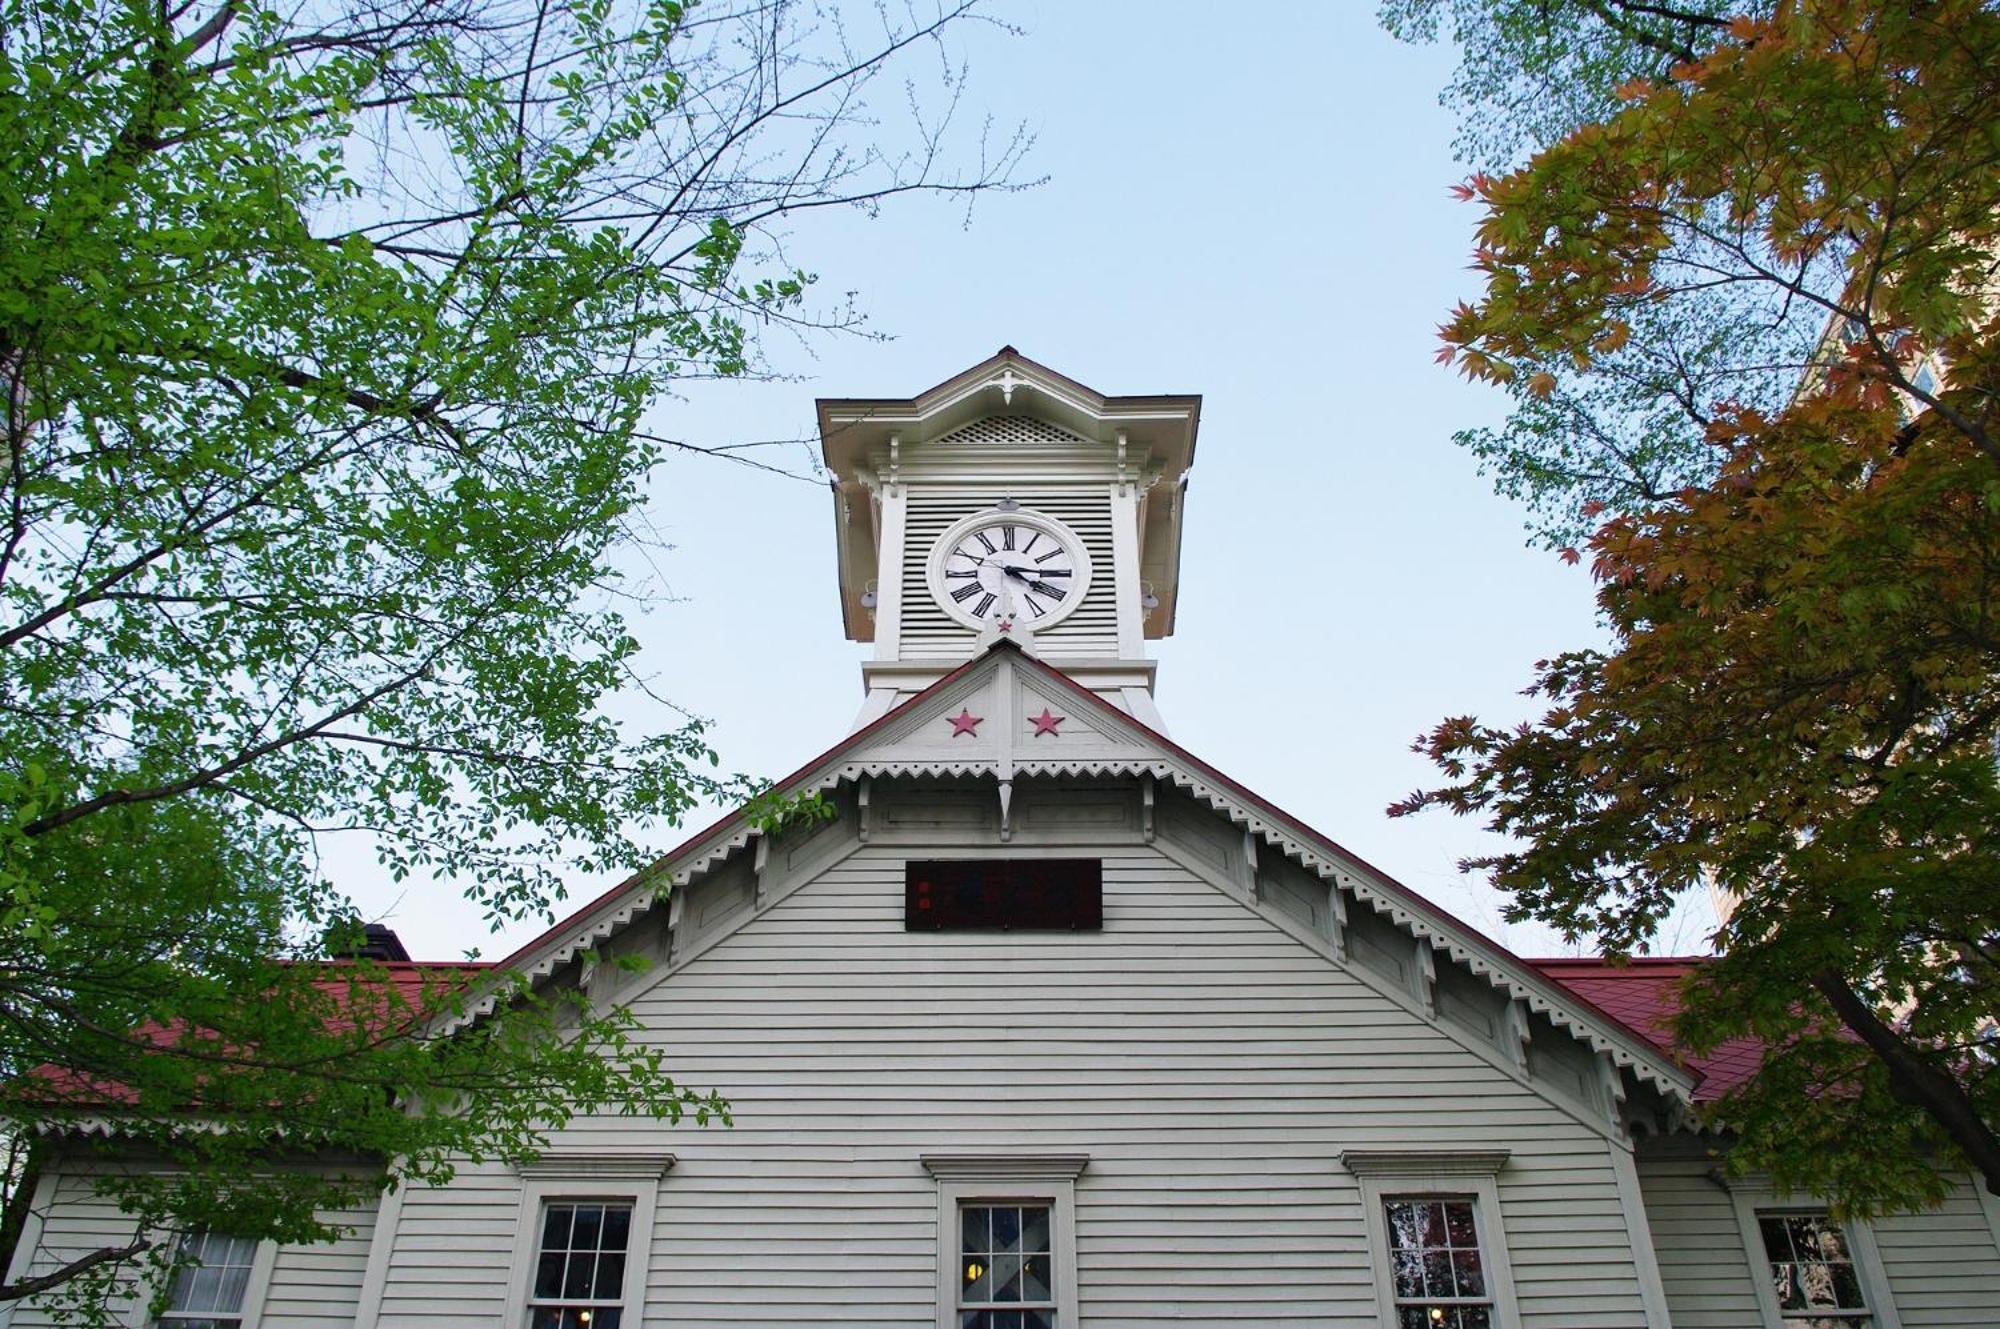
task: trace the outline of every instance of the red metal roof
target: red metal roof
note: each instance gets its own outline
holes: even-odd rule
[[[1760,1068],[1765,1047],[1755,1039],[1744,1038],[1727,1041],[1704,1056],[1691,1056],[1680,1047],[1670,1024],[1680,1007],[1682,983],[1705,961],[1702,957],[1638,957],[1619,961],[1591,958],[1528,959],[1530,966],[1643,1035],[1679,1063],[1700,1073],[1702,1078],[1694,1094],[1696,1101],[1712,1101],[1749,1080]]]

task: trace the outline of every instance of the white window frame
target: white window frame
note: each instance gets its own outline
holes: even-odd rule
[[[1076,1177],[1088,1166],[1088,1155],[924,1154],[919,1160],[936,1181],[938,1189],[937,1329],[957,1329],[959,1310],[960,1207],[965,1204],[1002,1203],[1047,1204],[1051,1212],[1051,1265],[1058,1329],[1078,1329],[1078,1308],[1074,1190]]]
[[[1497,1176],[1510,1155],[1504,1150],[1409,1150],[1369,1149],[1343,1151],[1340,1161],[1360,1184],[1381,1329],[1397,1329],[1397,1313],[1385,1203],[1407,1199],[1472,1199],[1475,1226],[1496,1329],[1521,1329],[1498,1195]]]
[[[256,1244],[240,1310],[233,1313],[241,1329],[255,1329],[260,1324],[274,1269],[277,1246],[273,1241],[259,1239]],[[164,1311],[146,1321],[160,1329],[174,1329],[189,1319],[225,1318],[232,1313],[220,1312],[180,1312]],[[183,1234],[176,1233],[172,1239],[177,1243],[183,1240]]]
[[[1764,1329],[1794,1329],[1799,1320],[1785,1320],[1771,1282],[1770,1263],[1758,1221],[1759,1214],[1806,1213],[1828,1214],[1828,1206],[1820,1199],[1777,1191],[1764,1179],[1731,1179],[1727,1181]],[[1866,1305],[1871,1329],[1902,1329],[1890,1292],[1890,1285],[1871,1228],[1864,1222],[1852,1220],[1842,1223]]]
[[[632,1213],[621,1299],[621,1324],[639,1329],[645,1318],[649,1266],[653,1247],[658,1191],[661,1180],[677,1160],[669,1152],[607,1154],[558,1153],[516,1168],[523,1180],[509,1285],[510,1302],[505,1323],[513,1329],[526,1329],[532,1319],[530,1302],[540,1250],[545,1210],[550,1203],[629,1203]]]

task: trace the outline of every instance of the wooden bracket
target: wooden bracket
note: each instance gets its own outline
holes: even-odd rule
[[[1600,1052],[1596,1058],[1607,1117],[1613,1128],[1622,1131],[1623,1127],[1622,1107],[1626,1099],[1626,1092],[1623,1078],[1609,1054]]]
[[[685,910],[686,884],[677,884],[670,887],[666,917],[667,943],[665,953],[666,964],[671,965],[675,960],[681,936],[681,925]]]
[[[1524,1075],[1529,1073],[1529,1049],[1531,1041],[1531,1027],[1525,1003],[1521,998],[1515,998],[1508,1003],[1506,1021],[1507,1028],[1506,1049],[1517,1069]]]
[[[1418,995],[1424,1014],[1431,1019],[1437,1019],[1436,986],[1437,978],[1434,948],[1432,942],[1427,938],[1419,936],[1416,940]]]
[[[872,793],[872,778],[863,774],[859,780],[857,786],[857,838],[862,843],[868,843],[872,829],[871,797]]]
[[[1155,812],[1156,808],[1155,776],[1149,772],[1143,776],[1141,783],[1141,828],[1143,841],[1149,845],[1154,843],[1157,832]]]
[[[1345,965],[1349,960],[1346,935],[1349,924],[1349,915],[1345,896],[1339,883],[1328,883],[1330,940],[1335,959]]]
[[[762,912],[771,902],[769,879],[770,835],[761,833],[756,839],[752,857],[753,891],[753,912]]]
[[[1246,827],[1242,832],[1243,840],[1244,871],[1246,894],[1249,901],[1254,904],[1263,902],[1263,894],[1259,871],[1259,841],[1254,832]]]

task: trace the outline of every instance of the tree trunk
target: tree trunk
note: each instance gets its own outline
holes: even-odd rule
[[[1881,1020],[1838,972],[1828,969],[1815,974],[1812,985],[1829,1001],[1842,1023],[1860,1037],[1884,1064],[1889,1072],[1889,1088],[1897,1100],[1929,1114],[1981,1175],[1988,1192],[2000,1197],[2000,1141],[1956,1079],[1928,1063],[1897,1031]]]

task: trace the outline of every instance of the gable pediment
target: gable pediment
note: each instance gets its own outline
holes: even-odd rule
[[[1557,1067],[1560,1082],[1591,1098],[1608,1121],[1622,1092],[1622,1074],[1685,1103],[1695,1082],[1645,1039],[1352,855],[1258,799],[1166,739],[1004,642],[778,784],[782,792],[830,794],[834,819],[767,833],[741,813],[718,823],[503,963],[544,979],[615,938],[643,917],[662,928],[661,953],[684,956],[717,941],[872,836],[932,843],[1003,844],[1022,826],[1060,838],[1129,828],[1216,886],[1430,1020],[1451,1024],[1463,1041],[1527,1077]],[[1528,1066],[1528,1049],[1537,1029],[1548,1052],[1541,1072]],[[1122,789],[1105,786],[1106,777],[1138,777]]]

